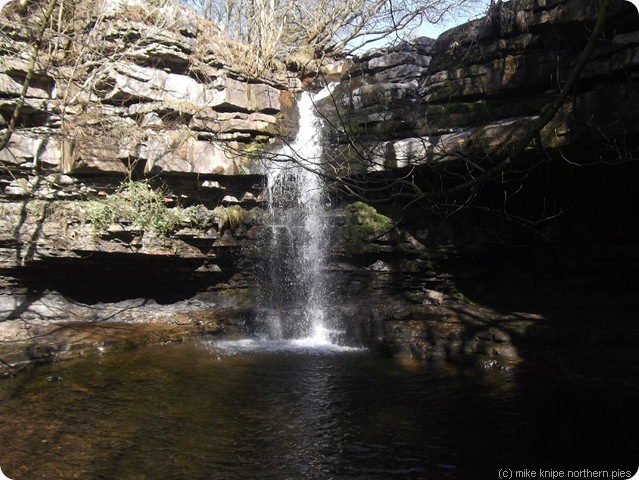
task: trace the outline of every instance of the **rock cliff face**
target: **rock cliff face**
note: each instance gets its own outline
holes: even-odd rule
[[[213,25],[201,19],[190,8],[108,4],[104,11],[83,8],[72,14],[61,11],[57,27],[46,30],[42,43],[35,41],[38,13],[16,12],[9,3],[1,14],[0,125],[6,133],[17,105],[23,106],[13,131],[0,153],[0,212],[0,305],[4,341],[35,340],[61,322],[124,320],[176,323],[185,331],[234,331],[250,310],[254,242],[263,217],[258,198],[262,190],[261,166],[250,159],[250,153],[285,133],[291,123],[286,114],[300,81],[284,72],[269,72],[256,78],[233,66],[233,46],[224,42]],[[36,44],[41,48],[32,69],[29,60]],[[23,81],[31,74],[29,87],[22,96]],[[29,357],[17,346],[18,359]]]
[[[455,212],[441,207],[445,219],[437,215],[437,206],[405,209],[390,195],[379,209],[402,221],[394,242],[377,240],[378,255],[359,253],[359,266],[350,259],[351,283],[344,286],[364,299],[357,312],[368,311],[368,334],[395,355],[505,365],[525,359],[530,364],[547,362],[555,369],[578,370],[587,375],[617,375],[627,361],[636,361],[637,328],[630,312],[636,309],[639,227],[633,210],[639,199],[633,184],[639,177],[637,150],[639,144],[638,91],[639,16],[629,2],[613,2],[604,32],[569,97],[531,145],[513,163],[519,162],[522,170],[475,190],[469,209],[462,198]],[[372,52],[358,59],[320,107],[336,128],[327,132],[340,156],[341,171],[375,179],[379,173],[397,171],[397,177],[426,178],[420,186],[427,189],[440,183],[431,171],[463,175],[465,158],[490,169],[492,159],[506,156],[508,147],[525,133],[559,94],[587,41],[599,9],[593,3],[570,1],[541,2],[524,0],[495,4],[486,17],[449,30],[436,40],[418,39],[393,48]]]
[[[17,126],[1,155],[0,301],[5,363],[69,354],[69,345],[94,345],[78,326],[87,321],[108,325],[110,320],[163,325],[160,337],[171,339],[196,332],[235,333],[253,318],[264,178],[251,153],[291,130],[293,96],[301,82],[283,73],[256,78],[239,72],[228,61],[229,46],[220,41],[213,28],[185,8],[149,15],[127,6],[126,14],[103,12],[73,24],[73,36],[49,38],[49,51],[37,63]],[[577,350],[582,371],[610,373],[587,351],[610,355],[603,345],[613,345],[622,365],[638,338],[630,313],[636,309],[639,228],[633,210],[637,197],[639,126],[639,19],[629,3],[614,2],[603,36],[568,100],[523,156],[523,170],[507,191],[497,181],[482,190],[476,209],[463,208],[442,220],[432,209],[380,203],[378,210],[347,198],[331,218],[335,227],[330,266],[336,315],[343,319],[349,334],[396,356],[508,366],[525,359],[530,363],[555,356],[554,366],[574,361],[567,352]],[[346,174],[425,173],[435,164],[456,167],[460,152],[488,163],[534,122],[543,108],[555,99],[587,40],[597,12],[590,2],[522,0],[496,4],[485,18],[451,29],[436,40],[420,39],[357,58],[330,95],[319,103],[323,113],[337,128],[326,132]],[[4,126],[10,122],[28,70],[29,37],[18,27],[19,15],[1,19],[3,61],[0,65],[0,110]],[[150,334],[142,327],[131,334],[145,338]]]
[[[125,5],[116,11],[94,12],[67,25],[72,31],[63,38],[49,38],[45,47],[52,51],[39,57],[35,65],[35,77],[26,93],[20,126],[2,153],[2,161],[20,167],[54,168],[65,174],[94,173],[129,173],[132,168],[149,173],[236,174],[249,168],[241,152],[247,144],[268,140],[279,129],[281,106],[290,104],[290,89],[295,83],[284,72],[255,80],[227,65],[232,58],[224,59],[227,48],[213,26],[197,16],[193,10],[183,7],[167,8],[152,7],[148,13]],[[2,111],[5,122],[17,103],[29,64],[24,59],[30,52],[32,39],[22,34],[25,19],[3,19],[1,26],[5,40],[0,86],[3,93]],[[225,155],[225,146],[236,148],[236,156]]]
[[[503,145],[520,135],[559,94],[587,41],[599,8],[582,2],[525,0],[495,4],[486,17],[448,30],[436,40],[419,38],[393,48],[369,53],[358,60],[335,89],[333,96],[322,104],[327,116],[339,126],[336,141],[341,144],[354,139],[366,149],[382,158],[386,168],[399,168],[458,157],[460,152],[488,156],[499,154]],[[605,41],[600,42],[581,75],[575,90],[550,123],[543,129],[535,147],[539,149],[552,149],[577,143],[605,141],[636,136],[638,132],[636,83],[638,19],[630,2],[614,2],[605,27]],[[359,167],[370,169],[370,162]],[[357,154],[351,161],[357,166]]]

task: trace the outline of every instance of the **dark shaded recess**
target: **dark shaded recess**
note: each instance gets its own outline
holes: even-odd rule
[[[586,136],[573,146],[542,154],[528,153],[516,161],[516,171],[510,171],[504,178],[480,185],[473,203],[451,214],[437,216],[423,201],[404,211],[400,200],[375,204],[379,211],[401,221],[401,226],[432,250],[441,245],[449,245],[446,255],[438,258],[438,270],[451,274],[459,291],[476,303],[500,309],[527,306],[538,308],[605,306],[624,308],[639,304],[639,218],[636,213],[639,202],[639,146],[637,138],[629,137],[617,145],[591,141]],[[429,184],[439,185],[438,171],[423,166],[413,177],[425,191]],[[364,264],[385,256],[377,254],[360,260]],[[362,176],[371,181],[383,174]],[[408,172],[399,170],[394,173],[400,178]],[[443,188],[456,185],[452,178]],[[378,200],[389,194],[382,191]],[[455,171],[452,164],[446,171]],[[466,168],[460,165],[459,174]],[[443,208],[442,213],[454,210]]]
[[[635,212],[639,201],[639,191],[636,187],[639,176],[639,160],[635,159],[617,163],[618,156],[611,151],[608,159],[605,151],[597,161],[586,144],[555,153],[548,159],[509,184],[492,183],[484,186],[477,200],[478,207],[460,211],[450,219],[456,251],[441,266],[454,274],[458,288],[471,299],[496,307],[523,305],[561,305],[571,306],[636,304],[639,300],[636,295],[639,290],[639,218]],[[580,166],[563,161],[561,155],[585,162]],[[420,222],[414,215],[408,224]],[[508,192],[508,201],[504,203],[504,192]],[[535,225],[527,224],[528,220],[539,222]],[[539,160],[531,157],[530,162]]]
[[[33,128],[41,126],[45,126],[50,122],[51,116],[49,113],[43,113],[40,111],[32,108],[25,104],[22,108],[22,110],[16,124],[16,128]],[[13,115],[14,107],[4,107],[4,109],[0,111],[0,115],[6,124],[8,123]]]
[[[161,304],[169,304],[191,298],[198,292],[206,291],[210,286],[226,281],[236,270],[235,265],[239,258],[239,251],[234,255],[229,251],[223,260],[214,262],[222,270],[208,268],[207,261],[201,258],[186,258],[133,254],[111,253],[93,253],[82,258],[73,259],[63,258],[49,258],[8,273],[13,277],[18,285],[30,292],[56,291],[73,301],[88,304],[95,304],[101,302],[115,302],[138,298],[152,299]]]

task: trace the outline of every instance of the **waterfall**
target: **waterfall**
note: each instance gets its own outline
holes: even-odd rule
[[[327,313],[328,290],[325,275],[325,268],[329,238],[329,226],[326,219],[325,210],[328,200],[322,179],[310,170],[315,169],[321,161],[322,149],[320,134],[321,120],[316,114],[312,94],[305,92],[298,101],[299,129],[294,141],[280,150],[268,163],[267,188],[270,221],[265,230],[263,274],[261,284],[259,324],[262,334],[273,340],[304,339],[321,344],[331,342],[331,322]]]

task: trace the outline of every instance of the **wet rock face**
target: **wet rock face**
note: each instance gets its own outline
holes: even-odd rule
[[[286,112],[298,83],[283,72],[272,72],[256,80],[229,66],[215,29],[186,7],[151,7],[145,12],[139,4],[114,2],[104,11],[91,10],[86,16],[78,15],[62,44],[53,33],[51,45],[41,51],[14,131],[0,153],[0,288],[2,320],[24,323],[18,331],[26,340],[33,337],[23,325],[88,321],[144,321],[150,314],[171,323],[171,317],[199,323],[204,311],[224,312],[230,334],[244,321],[254,290],[255,239],[263,219],[261,166],[248,159],[252,150],[262,148],[287,129]],[[0,75],[0,128],[6,127],[19,103],[33,41],[23,23],[30,18],[3,12],[0,18],[2,35]],[[198,309],[185,302],[199,294]],[[153,307],[137,308],[137,299]]]

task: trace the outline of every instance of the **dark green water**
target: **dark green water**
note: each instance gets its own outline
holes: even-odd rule
[[[639,391],[618,385],[573,383],[511,372],[455,369],[392,361],[364,351],[313,349],[283,344],[207,344],[195,341],[181,344],[164,345],[39,367],[14,378],[0,381],[0,467],[13,480],[49,479],[188,480],[248,479],[497,479],[500,468],[636,470],[639,463],[638,419]]]

